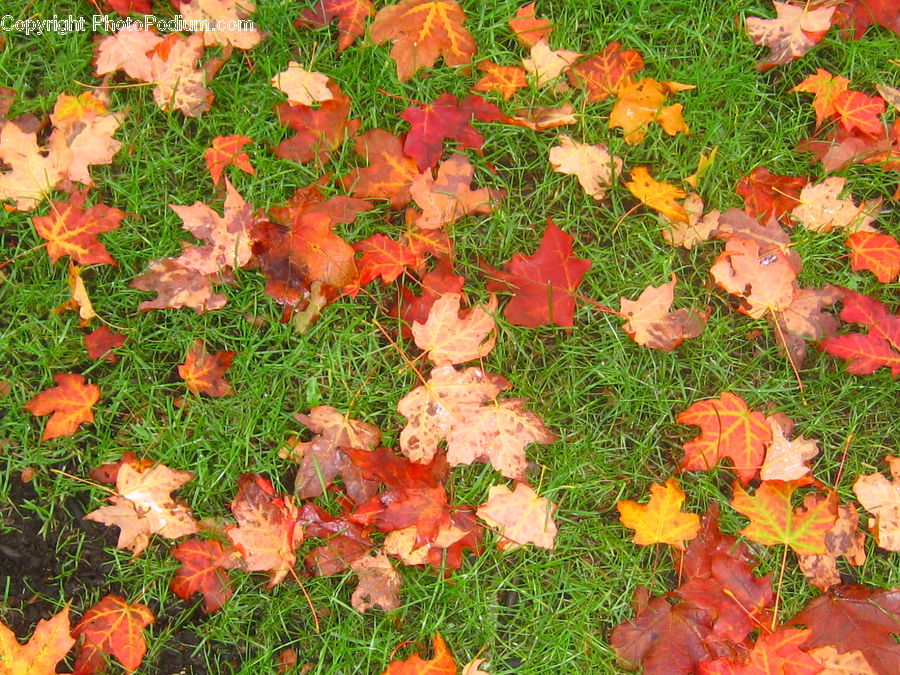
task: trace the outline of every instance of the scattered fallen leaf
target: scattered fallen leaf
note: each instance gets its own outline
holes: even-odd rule
[[[140,666],[147,649],[142,630],[156,621],[155,617],[148,607],[139,603],[130,604],[123,598],[117,595],[107,595],[85,612],[81,620],[72,628],[72,638],[84,637],[71,675],[88,675],[104,670],[109,657],[114,656],[125,670],[132,672]]]
[[[622,160],[611,155],[605,145],[581,143],[563,135],[559,137],[559,144],[550,149],[549,160],[555,172],[564,174],[575,175],[587,194],[598,201],[605,197],[607,187],[611,185],[622,169]]]
[[[351,569],[358,576],[359,582],[351,598],[351,605],[357,611],[362,613],[376,606],[387,612],[400,607],[399,591],[402,581],[389,559],[382,551],[374,555],[366,554],[359,557],[350,564]]]
[[[900,551],[900,457],[887,456],[886,460],[889,466],[893,480],[889,480],[880,473],[862,475],[857,478],[853,486],[853,491],[863,508],[873,515],[869,520],[869,528],[873,531],[878,546],[889,551]]]
[[[223,171],[228,165],[233,166],[250,175],[254,175],[255,171],[246,152],[241,151],[245,145],[252,142],[251,138],[241,135],[233,135],[226,137],[218,136],[213,139],[211,147],[203,153],[207,168],[210,172],[214,184],[219,185]]]
[[[513,491],[503,484],[491,486],[487,502],[477,508],[477,516],[499,532],[497,547],[506,552],[515,550],[529,543],[545,549],[554,549],[557,528],[553,518],[557,506],[545,498],[539,497],[531,487],[524,483],[518,482]]]
[[[14,633],[4,624],[0,623],[0,670],[5,675],[56,675],[58,663],[64,658],[76,641],[70,634],[69,605],[63,608],[49,619],[40,619],[32,635],[24,645],[19,643]]]
[[[687,309],[669,310],[674,300],[674,290],[676,278],[673,272],[670,282],[659,287],[647,286],[635,302],[622,296],[621,301],[621,314],[628,320],[621,328],[640,345],[668,352],[674,349],[685,339],[696,337],[700,334],[705,326],[705,316]]]
[[[63,436],[72,436],[77,430],[79,425],[84,422],[93,422],[93,405],[100,399],[100,389],[97,385],[87,384],[84,377],[79,374],[58,374],[53,376],[56,386],[43,391],[26,401],[25,408],[35,416],[43,416],[53,413],[44,429],[41,440],[47,440]]]
[[[696,537],[700,527],[700,518],[695,514],[681,512],[681,506],[686,496],[675,479],[669,477],[664,485],[654,483],[650,486],[651,498],[646,506],[630,500],[619,500],[616,505],[622,524],[627,528],[635,530],[633,542],[640,545],[650,545],[658,543],[666,543],[683,550],[685,542]]]
[[[185,382],[186,388],[195,393],[204,393],[213,397],[219,397],[234,393],[231,386],[224,378],[225,372],[229,369],[236,352],[226,351],[220,351],[211,355],[206,351],[202,340],[198,338],[192,344],[187,354],[185,363],[178,366],[178,374]]]
[[[329,77],[319,72],[307,71],[295,61],[290,61],[286,70],[275,75],[271,80],[272,86],[286,94],[289,104],[310,106],[316,103],[334,99],[334,92],[328,87]]]

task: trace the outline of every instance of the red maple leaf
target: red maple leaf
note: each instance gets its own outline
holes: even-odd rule
[[[494,122],[502,119],[503,115],[497,107],[483,100],[480,96],[473,94],[458,102],[452,94],[444,93],[432,103],[424,106],[410,106],[399,116],[412,125],[404,143],[404,153],[414,159],[420,172],[435,168],[442,153],[444,141],[451,138],[465,148],[481,149],[484,139],[471,125],[473,118],[483,122]]]
[[[188,389],[195,393],[204,393],[213,397],[220,397],[234,393],[231,387],[224,377],[224,373],[229,369],[236,352],[228,351],[221,351],[211,354],[206,351],[202,340],[198,338],[194,342],[189,350],[184,364],[178,365],[178,372]]]
[[[328,159],[329,155],[341,145],[346,137],[354,136],[359,127],[361,120],[349,120],[351,99],[337,90],[334,98],[323,102],[318,109],[303,105],[279,104],[276,108],[280,123],[296,131],[296,135],[281,142],[275,150],[276,156],[305,164],[315,158],[321,165]]]
[[[807,184],[808,180],[806,176],[781,176],[772,174],[766,167],[758,167],[740,180],[736,188],[737,194],[743,197],[745,202],[744,209],[746,213],[764,223],[773,217],[781,221],[795,208],[800,204],[799,195],[802,188]]]
[[[324,544],[313,549],[305,556],[305,564],[308,571],[315,576],[327,576],[343,572],[356,560],[375,547],[365,528],[352,521],[344,514],[338,517],[334,517],[313,503],[308,502],[300,509],[299,522],[303,527],[307,536],[324,540]]]
[[[504,317],[511,323],[532,328],[543,325],[555,325],[570,329],[574,325],[575,291],[592,264],[590,260],[575,258],[572,249],[572,237],[561,230],[549,218],[539,249],[529,257],[517,252],[501,271],[482,264],[489,277],[487,287],[490,292],[512,292],[513,296],[504,309]]]
[[[417,256],[406,246],[382,234],[376,234],[353,244],[353,248],[363,256],[356,261],[359,272],[358,284],[361,288],[380,276],[384,284],[389,284],[396,280],[408,267],[414,267],[418,262]]]
[[[75,639],[82,635],[84,639],[73,669],[73,675],[89,675],[105,669],[108,656],[114,656],[128,672],[134,671],[140,666],[147,649],[142,630],[149,625],[155,622],[155,617],[148,607],[139,603],[130,604],[122,597],[115,595],[107,595],[84,613],[82,619],[73,629],[71,634]]]
[[[850,258],[851,267],[852,271],[871,270],[880,283],[888,283],[896,280],[900,272],[900,245],[894,237],[886,234],[865,231],[853,233],[844,243],[851,249]]]
[[[235,565],[229,560],[229,550],[217,540],[192,538],[171,549],[171,554],[183,564],[176,571],[170,583],[171,590],[185,601],[190,600],[191,596],[197,593],[202,593],[204,600],[204,612],[208,614],[219,609],[230,599],[232,592],[229,579],[225,570]]]
[[[870,297],[844,288],[843,307],[839,316],[846,323],[857,323],[869,329],[867,333],[858,332],[825,338],[818,343],[818,348],[832,355],[848,361],[847,372],[859,375],[870,374],[882,367],[889,367],[894,378],[900,375],[900,315],[891,314],[883,304]]]
[[[842,26],[850,26],[853,30],[853,37],[858,40],[870,26],[877,24],[900,35],[900,12],[897,12],[896,0],[845,0],[837,8],[836,16]]]
[[[217,137],[213,139],[211,147],[204,152],[204,158],[214,184],[218,186],[224,169],[229,165],[233,166],[253,176],[256,172],[250,162],[249,157],[242,149],[245,145],[252,142],[251,138],[241,135],[232,135],[227,137]]]
[[[453,264],[450,256],[441,256],[436,266],[422,277],[420,295],[416,296],[405,286],[401,287],[396,306],[391,311],[391,316],[397,316],[402,320],[401,327],[401,334],[408,339],[412,337],[411,327],[414,322],[424,323],[434,302],[445,293],[461,293],[464,283],[464,277],[453,274]]]
[[[883,132],[883,123],[878,117],[885,112],[885,102],[880,96],[870,97],[861,92],[848,90],[840,94],[834,102],[835,112],[843,128],[850,132],[858,131],[864,134],[875,135]]]
[[[87,352],[89,357],[96,360],[101,358],[114,363],[119,359],[112,351],[125,343],[127,339],[124,335],[112,332],[105,325],[84,336],[84,340]]]
[[[303,10],[295,23],[295,27],[309,27],[320,28],[326,26],[337,18],[339,31],[338,48],[341,52],[351,45],[357,37],[362,37],[364,33],[364,22],[366,18],[374,13],[374,7],[370,0],[318,0],[314,6]]]
[[[617,93],[620,87],[631,83],[631,75],[644,68],[644,60],[636,50],[621,51],[621,42],[610,42],[600,53],[591,55],[571,67],[567,72],[570,82],[575,86],[580,86],[586,90],[588,103],[600,102]]]

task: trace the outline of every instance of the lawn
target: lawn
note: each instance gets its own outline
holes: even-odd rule
[[[709,278],[724,243],[711,238],[688,250],[664,242],[661,217],[639,203],[623,183],[633,167],[647,166],[654,178],[684,187],[703,153],[719,149],[698,190],[708,209],[744,208],[735,186],[756,167],[817,182],[829,175],[843,176],[855,200],[886,199],[875,226],[898,237],[897,171],[856,163],[831,174],[796,147],[816,126],[810,95],[790,90],[819,67],[849,79],[853,88],[874,97],[877,85],[900,86],[898,35],[877,26],[851,41],[832,29],[803,58],[760,72],[753,67],[766,52],[746,35],[746,16],[774,17],[773,3],[730,0],[580,2],[538,1],[538,14],[552,21],[551,47],[593,55],[613,40],[640,53],[646,65],[638,76],[695,85],[666,102],[681,103],[689,134],[668,135],[654,124],[641,144],[629,145],[608,123],[615,99],[589,104],[580,88],[558,93],[531,83],[507,102],[494,92],[482,95],[504,111],[573,102],[577,124],[543,131],[494,122],[473,124],[485,138],[483,152],[464,151],[475,170],[474,185],[506,192],[492,213],[464,217],[450,227],[455,273],[463,276],[470,306],[488,301],[486,265],[495,268],[538,249],[548,218],[574,238],[574,255],[593,264],[578,289],[574,326],[521,327],[496,311],[496,345],[480,365],[510,382],[508,397],[520,398],[560,440],[528,447],[527,483],[557,506],[555,547],[502,551],[489,528],[480,555],[468,551],[459,569],[393,563],[403,580],[398,609],[357,612],[351,605],[356,575],[303,576],[303,559],[313,540],[300,547],[295,577],[268,589],[266,574],[231,570],[233,598],[207,616],[198,595],[185,602],[169,589],[178,562],[168,553],[175,542],[156,536],[138,557],[115,547],[119,530],[82,519],[110,494],[87,474],[129,450],[141,458],[196,474],[178,493],[215,537],[229,523],[239,475],[255,472],[271,481],[280,495],[292,493],[297,465],[278,453],[313,434],[293,417],[323,404],[380,427],[383,446],[397,448],[406,421],[396,408],[427,368],[412,340],[399,338],[400,321],[390,314],[399,286],[375,281],[354,297],[338,297],[303,333],[286,321],[259,268],[234,269],[235,284],[214,286],[228,304],[217,311],[137,308],[154,296],[130,286],[156,260],[178,256],[184,243],[197,244],[171,206],[204,202],[221,214],[226,187],[213,185],[203,157],[215,137],[244,134],[254,175],[229,167],[224,174],[259,214],[288,201],[296,189],[321,180],[326,197],[350,194],[336,179],[365,164],[347,139],[325,161],[302,164],[275,156],[274,147],[295,133],[281,124],[274,108],[286,99],[269,81],[293,61],[330,77],[348,97],[361,130],[409,131],[400,113],[448,93],[465,98],[482,73],[441,62],[400,82],[389,48],[366,37],[339,52],[335,28],[297,28],[293,23],[308,3],[260,0],[252,21],[267,37],[249,51],[234,50],[208,85],[216,99],[198,118],[159,109],[150,86],[138,86],[120,73],[109,78],[109,110],[120,112],[119,151],[110,164],[93,165],[89,200],[133,214],[100,238],[117,263],[84,266],[82,276],[98,318],[84,328],[76,311],[54,311],[70,298],[66,258],[52,263],[31,219],[51,212],[48,199],[31,211],[0,209],[0,618],[22,641],[69,602],[73,621],[110,592],[149,606],[157,621],[145,631],[148,651],[137,673],[276,673],[276,655],[293,649],[302,673],[381,673],[391,661],[430,647],[433,633],[441,633],[460,665],[481,656],[490,673],[622,673],[610,643],[610,630],[633,616],[631,597],[642,584],[659,596],[680,583],[675,551],[666,545],[638,546],[619,519],[618,500],[647,501],[651,486],[673,476],[696,429],[674,420],[693,403],[732,391],[756,411],[790,416],[799,435],[818,440],[822,452],[812,461],[814,476],[848,502],[856,475],[887,471],[884,457],[900,453],[900,387],[885,367],[865,376],[848,374],[845,362],[812,346],[798,373],[777,344],[771,322],[736,311],[740,303]],[[0,83],[19,94],[7,116],[47,118],[60,94],[76,95],[104,85],[93,64],[92,31],[0,34]],[[667,282],[676,274],[675,306],[710,312],[704,332],[668,353],[638,345],[621,328],[620,301]],[[842,231],[818,233],[796,226],[790,244],[804,262],[798,283],[817,288],[829,283],[869,295],[896,312],[900,284],[850,270]],[[41,441],[46,419],[27,412],[26,403],[63,373],[79,373],[101,389],[93,420],[68,436]],[[555,172],[547,158],[562,132],[580,142],[604,144],[626,167],[602,201],[587,196],[574,177]],[[508,26],[519,1],[461,2],[481,59],[517,66],[527,54]],[[722,531],[735,535],[748,521],[729,506],[734,475],[721,468],[679,473],[686,511],[698,514],[719,503]],[[754,574],[781,576],[779,613],[785,621],[822,592],[809,584],[786,547],[747,543],[759,561]],[[236,352],[227,376],[233,395],[214,397],[189,392],[177,370],[197,338],[211,351]],[[898,555],[878,547],[862,513],[867,561],[857,568],[840,561],[841,581],[885,589],[900,585]],[[484,503],[492,484],[513,484],[488,464],[452,467],[446,487],[454,505]],[[374,207],[334,231],[351,244],[378,233],[397,239],[404,231],[403,213],[376,199]],[[94,15],[92,3],[9,0],[2,11],[20,19]],[[86,356],[84,334],[103,325],[128,337],[115,362]],[[330,491],[314,502],[338,516],[342,500]],[[409,270],[401,280],[418,293],[418,276]],[[155,14],[171,16],[169,3],[154,2]]]

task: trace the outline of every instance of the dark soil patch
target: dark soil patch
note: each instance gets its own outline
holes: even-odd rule
[[[240,649],[235,645],[203,640],[198,632],[200,626],[206,619],[206,615],[196,606],[192,611],[191,604],[175,600],[159,611],[153,632],[163,631],[171,624],[175,624],[174,632],[167,640],[159,656],[154,661],[142,663],[141,672],[147,675],[230,675],[239,671],[243,659]],[[184,621],[189,614],[189,622]]]
[[[52,603],[42,598],[77,598],[84,595],[86,590],[104,587],[105,592],[116,593],[121,591],[107,584],[104,567],[111,559],[103,548],[115,546],[117,531],[80,519],[84,512],[84,505],[74,496],[65,500],[64,507],[55,509],[56,519],[47,525],[27,504],[37,502],[37,495],[32,485],[13,478],[5,503],[0,506],[0,587],[3,591],[1,618],[21,640],[32,632],[39,619],[48,619],[58,610]],[[64,556],[57,555],[57,551],[66,551]],[[46,528],[46,538],[40,534]]]

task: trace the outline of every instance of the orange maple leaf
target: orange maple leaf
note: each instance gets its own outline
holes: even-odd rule
[[[44,430],[41,440],[46,440],[62,436],[72,436],[82,422],[94,422],[92,407],[100,399],[100,390],[97,385],[87,384],[84,377],[79,374],[58,374],[53,376],[57,386],[45,390],[34,396],[25,404],[25,408],[37,417],[53,413]]]
[[[646,167],[638,166],[631,170],[631,181],[627,182],[626,186],[632,194],[644,204],[660,213],[673,221],[688,223],[690,219],[689,215],[682,205],[675,201],[687,197],[686,192],[668,183],[656,181],[650,174]]]
[[[404,661],[393,661],[381,675],[457,675],[457,666],[444,640],[439,634],[435,633],[433,643],[434,658],[425,661],[417,654]]]
[[[353,197],[373,199],[388,199],[393,209],[402,209],[410,200],[409,188],[414,178],[420,174],[415,160],[406,155],[403,150],[404,139],[399,138],[382,129],[372,129],[355,138],[354,152],[367,161],[370,166],[355,169],[341,179],[342,186],[351,190]]]
[[[363,36],[365,28],[365,18],[375,13],[373,4],[368,0],[319,0],[314,6],[303,10],[294,25],[298,27],[307,26],[318,28],[326,26],[336,18],[338,22],[338,50],[342,51],[351,45],[357,37]]]
[[[134,671],[140,666],[147,649],[142,630],[146,627],[155,622],[155,617],[149,608],[139,603],[130,604],[122,597],[115,595],[107,595],[99,602],[87,610],[78,624],[72,629],[72,636],[76,638],[83,636],[84,640],[74,666],[73,675],[89,675],[104,669],[109,655],[114,656],[127,671]]]
[[[459,293],[445,293],[433,303],[425,323],[414,322],[411,329],[416,345],[428,354],[428,358],[436,365],[458,364],[485,357],[493,348],[496,340],[495,323],[492,315],[496,312],[498,303],[495,295],[491,295],[489,302],[484,306],[476,305],[460,316],[460,303],[463,296]]]
[[[204,612],[208,614],[221,608],[232,595],[228,576],[225,571],[231,564],[228,558],[229,550],[217,540],[204,540],[192,538],[171,549],[172,556],[182,564],[176,571],[170,583],[170,590],[187,602],[196,593],[202,593],[204,600]]]
[[[836,76],[825,70],[817,68],[816,73],[807,77],[797,85],[790,90],[790,92],[801,92],[814,94],[812,105],[816,115],[816,122],[819,126],[826,119],[836,113],[835,100],[848,88],[850,81],[842,76]]]
[[[546,19],[539,19],[536,15],[536,3],[533,2],[519,8],[513,18],[509,20],[509,25],[519,42],[523,45],[527,47],[533,46],[538,40],[549,37],[552,30],[552,25],[550,21]]]
[[[650,545],[658,543],[666,543],[683,550],[685,542],[696,537],[700,527],[699,515],[681,512],[680,508],[685,499],[685,495],[675,478],[668,478],[665,485],[651,484],[651,498],[648,504],[643,505],[630,500],[621,500],[616,503],[622,524],[627,528],[635,530],[634,543],[641,545]]]
[[[397,76],[400,81],[408,81],[419,68],[431,68],[442,55],[447,66],[467,65],[477,49],[474,39],[462,24],[467,16],[455,0],[403,0],[380,10],[370,28],[370,36],[377,45],[392,40],[391,56],[396,62]]]
[[[645,137],[650,124],[658,123],[668,135],[673,136],[679,133],[689,134],[689,129],[682,117],[682,104],[676,104],[667,106],[663,105],[667,95],[694,88],[694,85],[687,85],[671,81],[660,82],[649,78],[644,78],[636,83],[620,86],[617,92],[618,98],[610,115],[608,128],[622,128],[626,144],[633,145],[641,143]]]
[[[848,90],[841,93],[834,101],[834,109],[844,129],[850,132],[857,130],[863,134],[876,135],[883,133],[883,122],[877,117],[885,112],[885,101],[878,96],[870,97],[860,92]]]
[[[220,351],[211,355],[206,351],[202,340],[198,338],[194,342],[188,352],[185,363],[178,366],[178,372],[189,390],[195,393],[204,393],[210,396],[217,397],[233,394],[231,386],[224,378],[224,373],[229,369],[236,352],[228,351]]]
[[[250,175],[254,175],[255,171],[246,152],[241,151],[246,144],[253,142],[251,138],[237,134],[226,137],[219,136],[213,139],[211,147],[204,152],[204,158],[208,169],[215,185],[219,185],[222,173],[227,166],[231,165]]]
[[[414,223],[421,229],[436,229],[452,224],[465,215],[489,215],[505,195],[503,191],[486,188],[471,189],[471,184],[474,174],[474,168],[462,154],[455,154],[438,166],[437,178],[433,178],[431,170],[427,169],[410,182],[410,195],[422,209],[422,213]]]
[[[20,644],[12,630],[0,622],[0,671],[5,675],[56,675],[57,665],[77,641],[70,636],[69,608],[67,604],[63,609],[49,619],[40,619],[31,637],[25,645]]]
[[[897,279],[900,274],[900,244],[893,236],[881,233],[863,231],[854,233],[844,243],[851,249],[850,258],[851,267],[852,271],[870,270],[881,283],[888,283]]]
[[[506,101],[513,96],[517,90],[528,87],[523,68],[516,66],[507,66],[499,65],[491,61],[481,61],[476,68],[486,74],[474,85],[473,90],[482,92],[499,91]]]
[[[777,632],[760,636],[750,653],[747,663],[733,661],[723,656],[713,661],[701,661],[699,672],[703,675],[765,675],[779,673],[794,675],[815,675],[823,671],[821,664],[800,648],[806,643],[812,634],[811,630],[800,630],[781,627]]]
[[[684,445],[685,455],[680,464],[680,469],[708,471],[714,468],[719,459],[730,458],[734,465],[734,470],[743,484],[749,483],[756,475],[764,460],[766,444],[771,441],[772,435],[771,429],[761,413],[750,410],[742,399],[728,391],[719,398],[696,402],[676,417],[676,423],[700,426],[701,435]]]
[[[621,51],[621,42],[610,42],[600,53],[591,55],[572,66],[568,72],[569,82],[586,90],[588,103],[598,102],[618,93],[620,89],[632,84],[631,76],[645,66],[641,54],[634,50]]]

